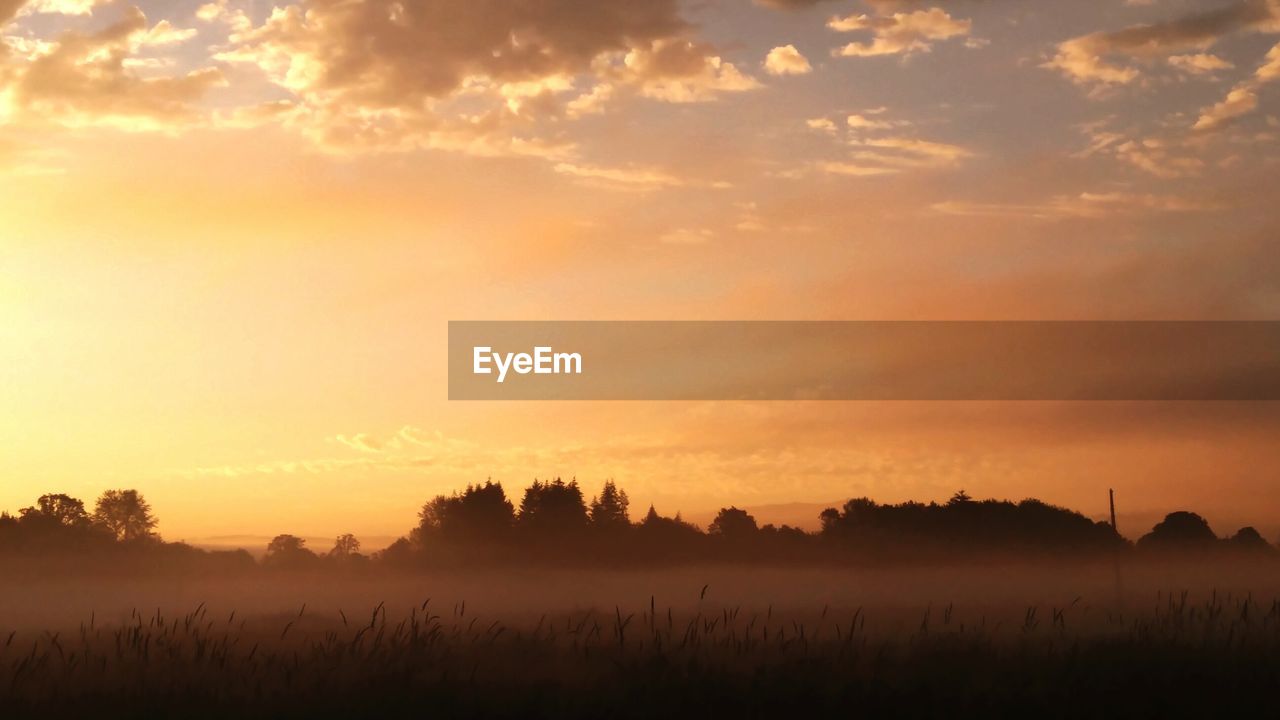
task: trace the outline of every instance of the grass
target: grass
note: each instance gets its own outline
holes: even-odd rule
[[[384,604],[360,613],[302,608],[289,616],[245,617],[200,606],[181,614],[135,610],[126,622],[106,624],[91,616],[73,631],[0,631],[0,714],[6,717],[84,715],[99,717],[260,717],[449,716],[517,717],[792,716],[826,711],[866,717],[997,716],[1182,716],[1266,707],[1280,678],[1280,601],[1215,595],[1194,603],[1185,593],[1162,594],[1151,606],[1122,614],[1078,601],[1066,607],[1031,607],[999,618],[969,615],[950,605],[874,618],[860,610],[819,609],[786,617],[770,608],[751,611],[702,602],[683,613],[650,601],[634,609],[589,610],[543,616],[534,624],[468,615],[465,604],[436,609],[429,600],[394,616]]]

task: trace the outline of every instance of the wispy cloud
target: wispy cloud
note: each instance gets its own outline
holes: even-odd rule
[[[1041,203],[1020,204],[949,201],[933,204],[932,209],[936,212],[949,215],[966,216],[1023,218],[1039,220],[1092,219],[1096,220],[1119,216],[1164,213],[1204,212],[1223,209],[1222,205],[1211,201],[1192,197],[1117,192],[1097,193],[1086,192],[1070,196],[1058,196]]]

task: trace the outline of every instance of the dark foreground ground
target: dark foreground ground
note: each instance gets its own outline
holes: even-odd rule
[[[517,572],[432,578],[262,578],[236,581],[44,582],[32,580],[0,590],[0,717],[796,717],[819,713],[853,717],[1222,717],[1230,713],[1267,714],[1280,684],[1280,605],[1274,566],[1128,568],[1118,596],[1113,567],[998,567],[897,571],[831,572],[713,568],[654,573]],[[74,619],[64,615],[85,605],[101,607]],[[369,594],[382,594],[387,600],[360,604]],[[196,593],[210,596],[181,608]]]

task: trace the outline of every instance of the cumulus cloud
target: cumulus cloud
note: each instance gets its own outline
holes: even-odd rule
[[[307,0],[301,4],[275,9],[265,23],[236,38],[238,48],[247,58],[259,60],[284,87],[302,92],[340,94],[345,99],[376,107],[414,107],[455,93],[474,77],[490,83],[524,82],[581,71],[607,52],[622,52],[682,33],[685,27],[672,0],[641,3],[504,0],[484,0],[463,4],[441,0],[429,0],[408,5],[390,0],[371,0],[355,3],[338,0]]]
[[[217,58],[259,67],[272,82],[291,93],[299,108],[291,117],[300,126],[311,120],[318,127],[308,134],[330,147],[401,149],[424,146],[498,155],[535,146],[564,146],[538,123],[602,112],[619,95],[627,93],[667,102],[699,102],[758,87],[759,83],[694,36],[691,27],[681,18],[677,0],[594,0],[478,0],[462,4],[452,0],[424,0],[410,4],[392,0],[304,0],[299,4],[276,9],[260,25],[238,28]],[[242,25],[244,21],[220,0],[200,9],[201,17]]]
[[[885,16],[873,16],[864,14],[833,18],[828,23],[828,27],[838,32],[872,32],[871,42],[852,42],[833,51],[834,55],[849,57],[866,57],[929,52],[935,42],[968,35],[971,29],[971,20],[955,20],[946,12],[938,7],[907,13],[895,13]]]
[[[765,71],[773,76],[792,75],[800,75],[810,73],[812,68],[808,60],[792,44],[773,48],[767,55],[764,64]]]
[[[581,116],[601,113],[605,111],[607,105],[614,97],[616,93],[615,87],[609,82],[600,82],[593,86],[589,91],[585,92],[567,103],[565,107],[566,113],[570,118],[576,118]]]
[[[619,81],[637,86],[642,96],[674,103],[700,102],[710,100],[722,93],[740,92],[759,88],[759,82],[739,70],[731,63],[726,62],[705,44],[682,39],[665,39],[652,42],[648,47],[636,48],[624,55],[622,71],[615,71],[614,75]]]
[[[195,15],[197,19],[206,23],[221,23],[237,33],[245,33],[253,28],[253,24],[245,10],[231,5],[232,0],[216,0],[197,7]]]
[[[138,46],[161,47],[176,45],[183,43],[195,37],[198,31],[192,28],[177,28],[167,20],[161,20],[138,36],[135,41]]]
[[[120,20],[94,33],[66,32],[54,41],[37,43],[24,58],[11,58],[0,78],[7,77],[10,112],[67,126],[108,125],[128,130],[155,130],[195,121],[198,116],[196,105],[207,91],[223,82],[221,73],[215,68],[204,68],[183,75],[143,77],[131,71],[137,67],[164,67],[164,62],[149,63],[134,56],[140,49],[172,46],[193,37],[192,31],[179,29],[164,21],[151,26],[140,9],[128,8]]]
[[[54,14],[78,16],[89,15],[96,6],[107,4],[111,0],[33,0],[26,3],[21,9],[21,14]],[[4,3],[0,1],[0,22],[4,19]],[[25,4],[20,0],[15,3],[10,3],[21,6]]]
[[[1070,39],[1059,44],[1054,55],[1043,67],[1059,71],[1074,83],[1089,86],[1109,86],[1130,84],[1142,76],[1138,67],[1117,62],[1121,59],[1159,58],[1192,49],[1206,50],[1225,35],[1242,30],[1272,31],[1280,28],[1280,15],[1275,0],[1245,0],[1218,9],[1160,23],[1135,26],[1112,32],[1099,32]]]

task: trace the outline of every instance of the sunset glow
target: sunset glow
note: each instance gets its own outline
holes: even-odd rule
[[[726,502],[757,507],[759,519],[815,525],[821,508],[861,494],[883,501],[944,500],[961,488],[978,497],[1040,498],[1104,517],[1108,487],[1120,498],[1120,531],[1143,532],[1168,511],[1194,506],[1216,527],[1256,526],[1270,540],[1280,534],[1280,415],[1272,403],[663,403],[451,402],[446,398],[448,320],[1063,319],[1275,319],[1280,316],[1280,81],[1280,1],[1044,2],[837,0],[264,1],[0,0],[0,509],[18,510],[48,491],[95,499],[105,488],[138,488],[154,506],[164,538],[211,544],[224,537],[361,535],[372,549],[407,531],[426,499],[490,478],[520,489],[536,478],[577,477],[590,497],[610,477],[631,494],[633,513],[650,505],[704,524]]]

